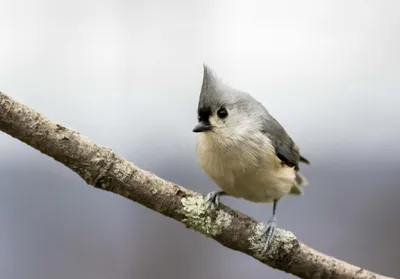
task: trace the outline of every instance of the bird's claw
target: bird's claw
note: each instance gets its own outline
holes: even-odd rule
[[[276,224],[276,217],[272,217],[268,222],[265,229],[266,237],[266,249],[270,249],[269,248],[272,242],[273,238],[275,234]]]
[[[205,200],[207,210],[211,205],[212,209],[213,207],[217,207],[219,206],[220,198],[220,192],[216,191],[214,191],[207,194]]]

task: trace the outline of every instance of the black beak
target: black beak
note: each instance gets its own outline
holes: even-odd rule
[[[193,132],[199,133],[197,132],[202,132],[206,131],[211,130],[212,127],[210,123],[209,122],[201,121],[193,128]]]

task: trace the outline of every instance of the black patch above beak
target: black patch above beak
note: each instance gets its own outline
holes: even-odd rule
[[[209,122],[201,121],[193,128],[193,132],[199,133],[197,132],[202,132],[206,131],[211,130],[212,127],[210,123]]]

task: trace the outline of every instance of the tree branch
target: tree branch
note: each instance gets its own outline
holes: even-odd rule
[[[20,103],[0,92],[0,130],[48,155],[74,171],[89,184],[95,187],[118,194],[141,204],[166,216],[170,217],[203,234],[214,239],[224,246],[249,255],[265,264],[303,278],[355,278],[359,279],[376,278],[389,278],[352,265],[332,257],[323,254],[298,241],[292,233],[278,228],[270,249],[265,250],[265,237],[262,224],[243,214],[221,204],[219,208],[214,210],[207,210],[204,204],[204,199],[202,195],[160,178],[149,172],[141,169],[117,155],[110,149],[99,145],[75,131],[49,120],[39,113]]]

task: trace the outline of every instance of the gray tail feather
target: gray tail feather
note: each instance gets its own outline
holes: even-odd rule
[[[298,195],[302,195],[303,193],[302,189],[303,187],[308,185],[308,181],[303,175],[298,172],[296,172],[296,176],[295,181],[296,179],[296,185],[292,187],[290,194]]]

